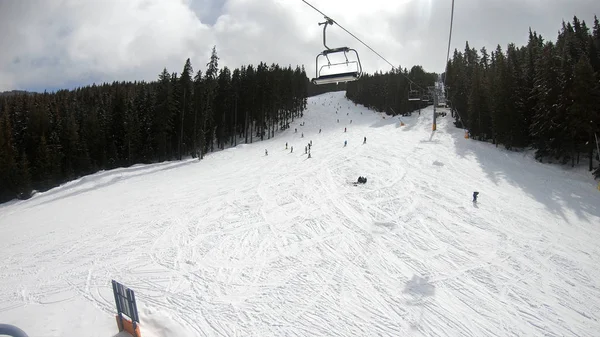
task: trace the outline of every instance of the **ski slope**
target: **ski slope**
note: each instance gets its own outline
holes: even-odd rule
[[[76,334],[94,337],[111,337],[117,333],[111,278],[135,290],[144,336],[595,336],[600,329],[600,194],[586,172],[535,162],[529,154],[509,152],[493,145],[464,139],[462,130],[454,128],[450,116],[439,118],[436,132],[431,131],[432,108],[402,119],[386,117],[346,100],[342,91],[310,98],[306,114],[274,138],[210,154],[204,159],[136,166],[96,173],[25,200],[0,205],[0,285],[0,323],[16,324],[31,336],[64,336]],[[366,185],[352,185],[361,174],[369,179]],[[304,153],[304,145],[313,140],[310,160]],[[472,191],[480,191],[479,204],[472,204]],[[285,149],[285,142],[294,147],[293,153]]]

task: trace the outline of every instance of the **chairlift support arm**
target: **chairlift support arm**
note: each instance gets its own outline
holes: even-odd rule
[[[334,23],[335,22],[331,19],[327,17],[325,17],[326,21],[318,24],[320,25],[324,25],[323,32],[323,44],[327,51],[328,50],[332,50],[326,44],[326,29],[328,25],[333,25]]]

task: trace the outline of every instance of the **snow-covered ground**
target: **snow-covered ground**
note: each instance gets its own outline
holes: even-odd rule
[[[143,336],[596,336],[600,327],[600,195],[588,173],[535,162],[529,155],[509,152],[489,144],[464,139],[462,130],[453,128],[449,116],[438,119],[438,132],[431,132],[431,108],[407,118],[388,118],[347,101],[342,93],[331,93],[311,98],[305,116],[275,138],[211,154],[202,161],[192,160],[130,167],[91,175],[23,201],[0,205],[0,323],[16,324],[32,336],[69,336],[110,337],[116,334],[114,301],[110,280],[115,279],[136,291]],[[310,160],[304,153],[304,145],[313,140]],[[361,175],[369,179],[366,185],[351,185]],[[473,190],[481,192],[478,205],[471,202]],[[294,147],[293,153],[285,149],[285,142]]]

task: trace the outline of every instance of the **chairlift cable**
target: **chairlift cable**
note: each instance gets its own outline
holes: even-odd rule
[[[451,9],[451,16],[449,34],[448,45],[446,63],[445,68],[444,79],[443,84],[445,89],[446,85],[446,83],[448,72],[447,74],[448,67],[449,57],[451,45],[451,41],[453,25],[454,7],[455,0],[452,0]],[[457,109],[454,109],[458,116],[464,129],[468,129],[459,113]],[[453,98],[453,96],[451,100],[452,102]]]
[[[443,83],[445,87],[445,85],[447,77],[447,69],[451,45],[452,30],[453,26],[454,6],[455,1],[453,0],[452,0],[451,11],[451,15],[450,26],[448,43],[447,54],[445,69],[445,74]]]

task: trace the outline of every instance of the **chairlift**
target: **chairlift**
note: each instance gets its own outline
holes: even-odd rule
[[[334,21],[326,16],[326,21],[318,25],[324,25],[323,32],[323,44],[326,49],[316,56],[316,77],[311,80],[315,85],[354,81],[358,79],[362,73],[362,68],[358,54],[356,50],[347,47],[329,48],[326,44],[326,29],[328,25],[333,25]],[[354,71],[321,75],[321,73],[324,68],[330,69],[332,66],[346,65],[347,68],[350,65],[354,65]],[[331,54],[336,54],[339,53],[343,53],[346,62],[331,63],[329,56]],[[353,52],[356,56],[356,61],[349,61],[346,53]],[[319,67],[319,58],[325,57],[328,63]]]
[[[421,94],[419,90],[413,89],[412,88],[412,83],[409,83],[410,88],[409,86],[408,100],[411,101],[421,101]]]

